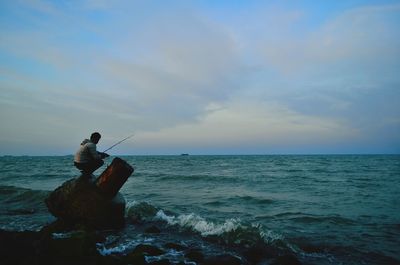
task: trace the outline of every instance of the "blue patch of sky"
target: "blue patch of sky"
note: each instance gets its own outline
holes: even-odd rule
[[[24,28],[33,28],[32,25],[26,23],[23,18],[21,18],[17,16],[15,8],[11,5],[9,3],[13,2],[11,1],[0,1],[0,26],[2,30],[10,30]]]
[[[4,67],[14,72],[18,75],[29,77],[37,79],[47,79],[51,76],[54,76],[58,74],[58,71],[49,65],[45,63],[41,63],[34,59],[29,58],[20,56],[16,56],[14,55],[0,50],[0,66]],[[5,76],[1,78],[5,81]],[[13,79],[13,81],[17,81],[19,79]]]
[[[251,15],[251,13],[245,13],[246,11],[253,12],[263,8],[274,10],[291,11],[297,11],[304,12],[304,17],[301,22],[303,26],[306,26],[310,29],[316,28],[326,23],[338,15],[345,11],[357,8],[368,6],[399,4],[399,0],[388,0],[384,1],[380,0],[345,0],[339,1],[335,0],[327,1],[303,0],[294,1],[284,0],[267,1],[261,0],[251,1],[243,0],[235,1],[225,0],[219,1],[208,0],[204,1],[197,1],[198,6],[218,20],[226,20],[241,14]]]

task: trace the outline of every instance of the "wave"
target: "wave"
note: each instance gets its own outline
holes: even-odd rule
[[[307,224],[314,223],[323,223],[328,222],[336,224],[344,224],[349,225],[356,224],[356,221],[352,220],[352,219],[336,215],[327,215],[329,216],[316,215],[308,214],[300,212],[285,212],[287,213],[282,213],[271,216],[274,218],[284,219]]]
[[[191,173],[186,174],[166,173],[148,174],[142,173],[141,175],[137,174],[136,177],[143,177],[152,179],[156,179],[158,181],[174,181],[191,182],[196,181],[203,182],[222,182],[222,183],[226,182],[233,183],[243,181],[239,178],[228,175],[226,175],[220,174],[222,175],[214,174],[189,174]]]
[[[142,202],[132,201],[133,202],[128,202],[126,205],[126,211],[128,220],[135,223],[150,221],[152,220],[159,210],[154,206],[146,202]]]
[[[195,213],[183,214],[177,215],[171,212],[167,212],[152,205],[146,202],[134,202],[128,203],[127,212],[127,219],[134,222],[163,222],[169,226],[173,226],[183,230],[195,233],[223,244],[239,246],[248,246],[255,245],[261,242],[267,244],[277,244],[281,245],[284,240],[284,236],[273,231],[266,229],[259,224],[245,224],[238,218],[233,218],[227,219],[221,222],[217,222],[211,221]]]
[[[11,186],[0,186],[0,213],[2,216],[3,223],[6,220],[14,222],[13,216],[27,216],[32,215],[40,211],[45,210],[44,200],[48,194],[48,191],[43,191],[33,190]]]
[[[44,200],[48,194],[48,191],[34,190],[12,186],[0,186],[0,229],[13,230],[17,231],[30,230],[34,231],[38,230],[51,219],[44,202]]]
[[[337,224],[344,224],[349,225],[354,224],[356,223],[352,220],[347,218],[336,216],[303,216],[299,217],[289,218],[291,220],[298,222],[306,223],[307,224],[312,223],[316,223],[327,222]]]
[[[212,198],[208,201],[204,201],[204,205],[213,206],[219,206],[227,204],[231,205],[232,203],[235,204],[240,204],[244,203],[247,205],[266,205],[271,204],[276,202],[275,200],[268,198],[255,196],[247,195],[235,195],[237,196],[232,196],[227,198],[219,197]]]
[[[128,203],[127,215],[128,221],[133,215],[135,218],[140,217],[145,226],[151,226],[154,221],[158,226],[161,225],[172,234],[177,235],[176,229],[188,235],[192,234],[200,236],[207,241],[218,246],[227,247],[234,249],[238,249],[243,253],[254,251],[264,253],[266,252],[272,255],[280,255],[283,253],[293,253],[297,256],[319,262],[329,260],[335,260],[332,254],[323,247],[316,246],[311,248],[306,239],[302,242],[294,242],[278,232],[268,229],[257,223],[245,223],[239,218],[231,218],[217,221],[213,221],[195,213],[190,213],[178,214],[160,209],[147,202],[136,202]],[[102,249],[103,253],[110,253],[123,251],[127,248],[130,248],[138,242],[129,241],[116,247]]]
[[[244,201],[248,203],[255,204],[269,204],[274,203],[274,200],[272,199],[260,197],[252,196],[248,195],[245,195],[241,196],[235,196],[230,198],[234,200]]]
[[[177,225],[183,228],[188,228],[194,231],[199,233],[203,236],[220,235],[224,233],[229,232],[238,228],[240,224],[240,220],[236,219],[227,219],[224,223],[220,224],[216,224],[212,222],[206,220],[200,216],[193,213],[189,214],[184,214],[177,216],[169,215],[165,214],[163,210],[159,210],[156,214],[154,220],[162,220],[166,222],[170,225]]]
[[[30,204],[42,203],[44,199],[49,193],[48,191],[36,190],[34,190],[12,186],[0,186],[0,201],[3,203],[8,204],[19,203],[32,205]]]
[[[204,237],[218,237],[216,240],[228,245],[244,245],[248,246],[258,244],[256,243],[263,242],[269,244],[273,244],[284,240],[284,236],[270,230],[266,230],[259,224],[244,225],[239,218],[235,218],[227,219],[220,223],[217,223],[207,220],[200,216],[194,213],[178,215],[179,216],[169,215],[166,214],[161,210],[157,212],[154,220],[162,220],[168,223],[169,225],[178,226],[182,228],[187,229],[199,234]]]

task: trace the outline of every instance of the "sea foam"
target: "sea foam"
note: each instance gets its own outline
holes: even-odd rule
[[[240,219],[230,219],[226,220],[223,224],[216,224],[212,222],[206,220],[200,216],[193,213],[189,214],[184,214],[177,216],[170,216],[165,214],[163,210],[159,210],[154,218],[157,220],[161,220],[165,221],[170,225],[178,225],[184,228],[188,228],[194,231],[199,233],[203,236],[218,235],[234,230],[239,227],[240,223]]]

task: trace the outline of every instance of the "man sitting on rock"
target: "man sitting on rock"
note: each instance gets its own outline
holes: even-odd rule
[[[90,177],[94,171],[101,167],[104,163],[103,159],[109,156],[109,155],[105,153],[97,152],[96,145],[99,141],[101,137],[100,133],[94,131],[89,139],[85,139],[81,144],[79,149],[76,153],[74,159],[74,165],[80,170],[81,170],[83,175]]]

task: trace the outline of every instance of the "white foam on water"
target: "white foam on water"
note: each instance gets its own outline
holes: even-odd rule
[[[130,249],[137,245],[138,243],[134,241],[130,241],[123,244],[118,245],[118,246],[107,248],[104,244],[100,243],[98,243],[96,244],[97,248],[97,251],[103,256],[105,256],[117,253],[123,253],[129,249]]]
[[[149,263],[159,261],[163,259],[173,260],[176,262],[182,262],[187,265],[196,265],[196,262],[190,261],[186,261],[184,255],[184,251],[179,251],[172,249],[170,250],[164,254],[157,256],[145,256],[145,259],[147,263]]]
[[[284,241],[284,236],[273,231],[269,230],[261,230],[260,228],[260,234],[263,240],[267,243],[272,243],[276,241]]]
[[[189,214],[185,214],[177,216],[169,216],[165,214],[162,210],[161,210],[156,213],[155,219],[166,221],[170,225],[178,225],[185,228],[189,228],[194,231],[198,232],[203,236],[216,235],[220,235],[226,232],[229,232],[236,229],[240,226],[240,220],[236,219],[230,219],[226,220],[223,224],[217,224],[210,222],[199,216],[193,213]]]
[[[140,203],[138,202],[140,201],[132,200],[134,201],[129,201],[127,202],[125,207],[126,211],[126,212],[132,207]]]
[[[124,253],[134,248],[138,245],[142,243],[150,243],[154,241],[154,239],[152,238],[143,238],[145,239],[126,241],[128,242],[121,243],[116,246],[111,247],[107,247],[106,244],[102,243],[98,243],[96,244],[97,248],[97,251],[103,256],[105,256],[118,253]]]
[[[52,233],[52,238],[55,239],[63,239],[71,237],[71,233],[69,232],[67,233]]]

